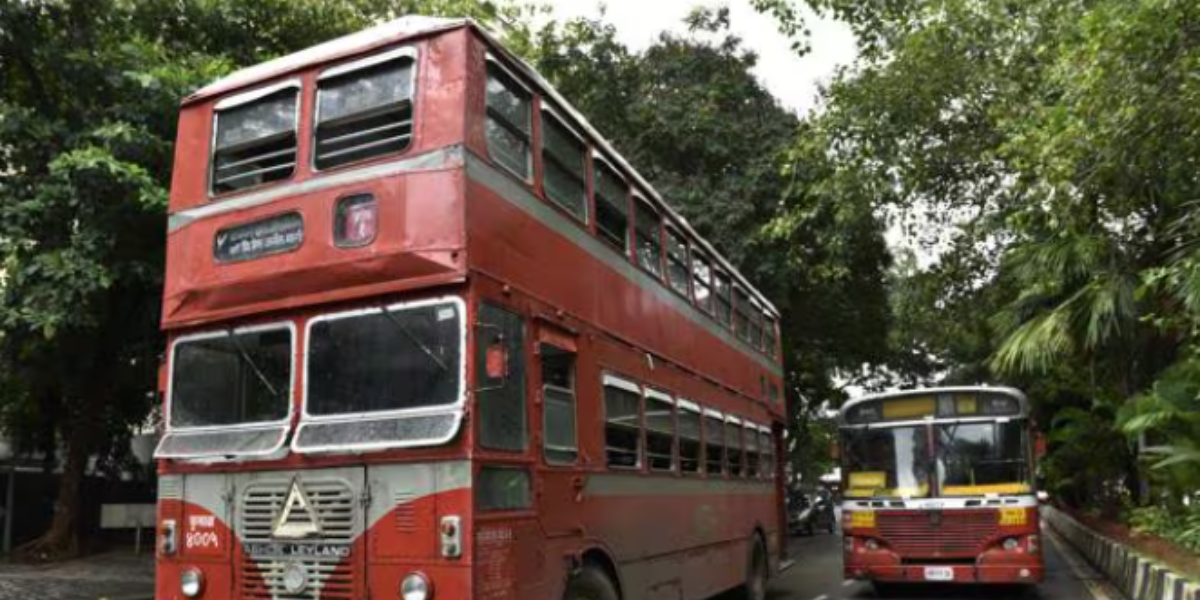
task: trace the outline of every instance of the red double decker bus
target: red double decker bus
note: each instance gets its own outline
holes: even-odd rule
[[[1044,573],[1034,475],[1036,442],[1026,397],[1016,389],[996,387],[949,387],[914,390],[866,397],[848,402],[840,411],[843,488],[844,571],[847,578],[870,580],[882,589],[899,582],[1009,583],[1026,584],[1041,582]]]
[[[781,440],[783,409],[777,311],[674,211],[543,79],[472,22],[409,17],[241,71],[194,93],[182,103],[171,197],[163,324],[170,342],[163,377],[165,431],[159,446],[159,527],[156,598],[363,600],[699,599],[741,585],[756,599],[783,559]]]

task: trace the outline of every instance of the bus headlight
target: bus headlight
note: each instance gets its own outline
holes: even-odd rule
[[[199,569],[193,568],[188,568],[181,573],[180,580],[180,588],[181,592],[185,597],[192,598],[196,598],[202,593],[204,585],[204,579],[203,574]]]
[[[420,573],[414,572],[406,576],[402,582],[401,587],[401,595],[404,600],[429,600],[432,596],[429,584],[425,576]]]
[[[866,549],[870,551],[875,551],[879,549],[879,545],[877,541],[872,538],[868,538],[865,543]]]
[[[1019,543],[1017,539],[1011,537],[1005,539],[1003,543],[1003,548],[1007,551],[1015,551],[1019,547]]]

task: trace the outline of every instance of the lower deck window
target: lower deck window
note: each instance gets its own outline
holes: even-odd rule
[[[735,423],[729,422],[725,424],[725,436],[727,447],[728,470],[731,475],[737,476],[743,474],[743,456],[740,437],[741,431],[741,427]]]
[[[521,468],[490,466],[481,467],[476,488],[476,505],[480,510],[491,511],[528,509],[532,506],[532,498],[529,472]]]
[[[647,396],[646,401],[646,428],[647,458],[650,470],[661,471],[671,471],[674,467],[674,444],[675,440],[674,405],[667,401],[656,396]]]
[[[706,469],[709,474],[721,474],[725,472],[725,459],[724,422],[718,417],[708,415],[705,419],[705,451]]]
[[[606,460],[608,467],[634,469],[640,467],[641,444],[640,409],[640,398],[639,394],[623,386],[606,383],[604,388]]]
[[[678,413],[679,421],[679,458],[681,471],[687,473],[698,473],[701,469],[702,454],[701,431],[701,415],[681,406]]]
[[[758,433],[756,427],[747,427],[744,432],[744,451],[745,469],[744,474],[749,477],[759,477],[759,460]]]

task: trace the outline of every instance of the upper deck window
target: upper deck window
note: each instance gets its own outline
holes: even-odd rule
[[[748,343],[752,343],[751,330],[751,319],[752,307],[750,303],[748,294],[740,287],[735,286],[734,290],[735,300],[736,303],[734,308],[735,330],[739,338]]]
[[[661,277],[662,267],[662,252],[661,223],[658,213],[647,203],[639,197],[635,202],[635,220],[636,254],[639,265],[657,277]]]
[[[544,167],[544,190],[547,198],[561,206],[585,224],[589,220],[586,190],[586,146],[558,119],[548,111],[543,111],[542,146],[542,154]]]
[[[722,272],[717,272],[714,278],[714,290],[716,314],[718,321],[727,327],[731,326],[732,312],[731,285],[728,275]]]
[[[597,232],[602,239],[624,253],[628,253],[628,224],[629,218],[628,193],[624,182],[612,169],[602,162],[594,160],[594,190],[596,201]]]
[[[776,321],[770,315],[764,315],[763,327],[764,343],[764,349],[770,358],[775,358],[776,354]]]
[[[696,305],[704,311],[711,314],[713,310],[711,285],[712,277],[711,264],[706,257],[696,251],[692,257],[693,289],[693,294]]]
[[[211,186],[213,194],[227,193],[289,178],[295,170],[297,151],[297,114],[299,83],[289,82],[282,85],[229,98],[216,104],[214,118],[214,144],[211,165]]]
[[[531,94],[495,62],[489,62],[487,70],[486,104],[487,108],[486,132],[488,152],[492,159],[524,180],[529,180],[531,172]]]
[[[323,74],[318,82],[314,153],[314,164],[317,169],[326,169],[401,151],[410,146],[413,133],[413,87],[415,62],[411,49],[406,48],[331,69]]]
[[[668,281],[671,287],[686,296],[689,292],[689,275],[687,242],[683,236],[675,230],[668,228],[667,233],[667,269]]]

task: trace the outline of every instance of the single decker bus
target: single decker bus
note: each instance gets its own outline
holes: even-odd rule
[[[168,345],[161,377],[165,419],[158,460],[157,600],[695,600],[741,586],[755,600],[784,562],[781,360],[777,310],[674,210],[545,80],[472,21],[407,17],[230,74],[182,102],[170,199],[163,321]]]
[[[1017,389],[998,387],[945,387],[872,395],[847,402],[838,413],[843,492],[844,574],[847,579],[871,580],[882,592],[900,582],[937,582],[1033,584],[1041,581],[1044,573],[1037,497],[1034,488],[1036,445],[1026,397]]]

